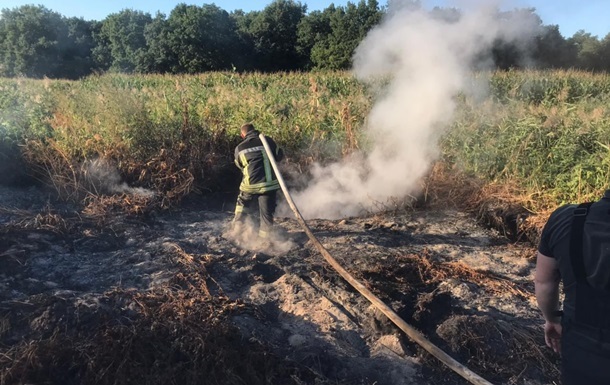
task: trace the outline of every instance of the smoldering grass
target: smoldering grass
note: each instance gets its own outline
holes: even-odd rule
[[[130,384],[135,377],[140,383],[155,384],[200,384],[203,379],[212,383],[261,385],[272,383],[298,384],[303,383],[325,383],[323,378],[317,379],[308,369],[274,355],[263,343],[244,339],[238,329],[230,324],[231,315],[241,312],[257,312],[251,306],[224,296],[212,296],[207,287],[209,277],[205,269],[206,257],[187,254],[178,244],[165,244],[165,250],[180,270],[169,282],[145,292],[116,288],[103,294],[97,306],[90,307],[51,297],[43,300],[50,304],[59,303],[39,327],[45,331],[44,335],[34,334],[11,346],[0,345],[0,384],[41,382],[69,384]],[[30,320],[37,314],[21,314],[21,318]]]

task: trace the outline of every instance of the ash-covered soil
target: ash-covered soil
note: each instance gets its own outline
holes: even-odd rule
[[[193,196],[173,210],[136,215],[115,211],[103,216],[87,216],[81,209],[54,201],[51,195],[35,188],[23,189],[1,188],[0,199],[0,384],[78,384],[82,383],[141,384],[464,384],[469,383],[420,348],[335,272],[324,260],[294,218],[277,217],[278,232],[272,244],[260,244],[245,231],[239,234],[229,232],[234,196]],[[412,326],[461,363],[494,384],[558,384],[558,358],[544,346],[541,316],[536,306],[533,291],[534,247],[526,244],[514,244],[493,230],[481,227],[471,215],[449,208],[419,207],[339,220],[309,220],[308,225],[332,256]]]

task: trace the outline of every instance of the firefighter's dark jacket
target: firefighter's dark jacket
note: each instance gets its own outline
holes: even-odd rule
[[[235,164],[242,171],[243,177],[240,186],[240,191],[255,194],[259,194],[274,190],[278,190],[280,186],[262,142],[259,137],[259,133],[256,129],[249,132],[241,143],[235,148]],[[276,145],[272,138],[266,137],[267,141],[276,161],[281,161],[284,155],[282,149]]]

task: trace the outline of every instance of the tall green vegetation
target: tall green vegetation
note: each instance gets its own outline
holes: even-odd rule
[[[347,73],[284,73],[272,75],[257,74],[241,75],[229,71],[196,75],[117,75],[94,76],[75,82],[33,81],[24,82],[5,79],[1,85],[13,92],[1,94],[7,118],[0,121],[5,131],[18,141],[30,162],[49,175],[68,175],[69,181],[76,189],[80,177],[73,173],[92,160],[102,159],[115,165],[127,181],[135,185],[153,188],[163,193],[170,193],[179,185],[182,192],[194,187],[204,190],[218,190],[225,187],[227,175],[234,171],[231,152],[239,139],[238,130],[243,123],[251,121],[264,132],[274,136],[285,148],[295,162],[303,163],[311,159],[336,159],[349,148],[341,148],[341,143],[347,143],[346,137],[353,135],[354,119],[361,120],[371,103],[361,86]],[[71,198],[81,194],[68,188],[61,192]],[[21,106],[25,99],[28,103],[25,111]]]
[[[603,74],[594,75],[590,73],[573,71],[538,72],[528,71],[512,71],[490,74],[477,74],[481,78],[490,81],[490,98],[480,101],[463,96],[461,100],[458,118],[443,143],[445,158],[449,162],[471,174],[489,181],[515,184],[532,196],[537,204],[557,204],[594,199],[610,186],[610,76]]]
[[[25,80],[0,80],[0,128],[4,148],[22,149],[32,164],[49,173],[71,173],[93,159],[103,159],[116,166],[125,180],[135,186],[149,187],[168,194],[180,185],[182,191],[193,189],[214,190],[233,188],[226,177],[233,172],[232,151],[239,138],[237,129],[245,122],[252,122],[265,133],[273,136],[287,151],[289,162],[303,170],[313,161],[335,161],[367,142],[361,130],[376,96],[346,72],[247,74],[216,72],[197,75],[114,75],[92,76],[79,81]],[[591,199],[600,195],[610,182],[610,75],[575,71],[509,71],[474,74],[472,84],[488,84],[484,98],[478,93],[457,95],[458,105],[455,119],[440,143],[443,161],[451,167],[488,182],[514,185],[530,196],[533,210],[568,202]]]

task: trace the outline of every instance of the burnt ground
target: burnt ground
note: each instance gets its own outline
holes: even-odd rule
[[[415,384],[464,384],[468,383],[416,345],[326,264],[293,217],[277,217],[278,233],[270,246],[233,235],[227,230],[232,217],[233,197],[194,196],[172,210],[136,215],[115,211],[103,216],[86,214],[82,209],[55,202],[51,195],[36,188],[18,189],[1,188],[0,201],[0,384],[365,384],[392,385]],[[461,363],[494,384],[558,384],[558,358],[544,346],[541,316],[536,306],[533,291],[534,247],[512,242],[494,230],[483,227],[471,215],[451,208],[424,207],[389,211],[357,218],[307,221],[310,228],[334,258],[415,328]]]

